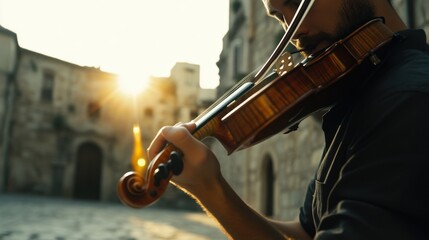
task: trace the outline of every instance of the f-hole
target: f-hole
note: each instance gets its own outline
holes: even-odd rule
[[[74,197],[79,199],[98,200],[100,199],[101,185],[102,158],[102,151],[96,144],[89,142],[81,144],[78,149],[77,156],[75,172]]]
[[[275,180],[274,175],[273,162],[271,158],[270,157],[266,157],[263,164],[263,181],[262,185],[263,187],[262,191],[263,201],[262,200],[264,214],[267,216],[273,216],[274,214],[274,188]]]

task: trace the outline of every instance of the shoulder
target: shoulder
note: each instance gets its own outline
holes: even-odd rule
[[[372,78],[367,83],[360,94],[354,99],[354,103],[350,110],[349,123],[354,130],[355,141],[367,141],[369,137],[375,134],[386,134],[385,131],[390,131],[394,132],[395,127],[401,127],[412,128],[417,122],[423,124],[429,120],[429,52],[427,51],[426,38],[420,34],[421,32],[412,31],[411,34],[405,35],[404,39],[391,48],[389,54],[390,55]],[[389,124],[393,127],[390,129],[386,128]],[[415,38],[416,33],[421,38]],[[405,131],[404,136],[408,134]]]
[[[429,93],[429,54],[425,52],[414,49],[407,49],[396,54],[386,63],[387,65],[384,70],[380,74],[378,81],[374,86],[374,90],[385,90],[387,94],[402,91],[416,91]]]
[[[429,91],[429,47],[426,43],[426,37],[423,31],[419,30],[409,30],[398,33],[396,42],[389,51],[386,61],[375,76],[373,84],[369,83],[369,90],[376,91],[375,93],[380,96],[392,94],[403,91],[416,91],[428,93]]]
[[[429,96],[429,51],[424,32],[415,30],[408,30],[402,34],[394,45],[388,51],[387,58],[372,77],[368,81],[356,101],[357,109],[366,110],[375,108],[374,110],[379,111],[380,109],[385,109],[386,105],[392,106],[406,100],[408,98],[412,98],[416,94]]]

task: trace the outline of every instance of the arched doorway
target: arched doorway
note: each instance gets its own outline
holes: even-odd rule
[[[96,200],[100,200],[101,184],[102,158],[102,152],[100,148],[95,144],[91,142],[87,142],[80,145],[78,149],[75,169],[74,192],[74,198],[83,199]]]
[[[273,162],[271,158],[271,157],[268,156],[264,159],[262,171],[263,176],[262,181],[262,193],[263,213],[267,216],[273,216],[274,214],[274,188],[275,182],[274,171]]]

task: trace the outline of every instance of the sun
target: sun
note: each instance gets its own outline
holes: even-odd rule
[[[134,73],[121,73],[123,74],[119,74],[118,83],[118,89],[123,93],[129,95],[137,95],[144,91],[147,86],[148,78],[149,77],[142,74]]]

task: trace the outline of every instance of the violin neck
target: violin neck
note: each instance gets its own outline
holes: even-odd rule
[[[197,130],[203,126],[215,116],[217,115],[229,105],[241,96],[248,91],[254,86],[254,82],[246,82],[243,84],[241,84],[241,86],[212,108],[207,112],[204,114],[199,116],[199,118],[195,120],[196,128]]]

